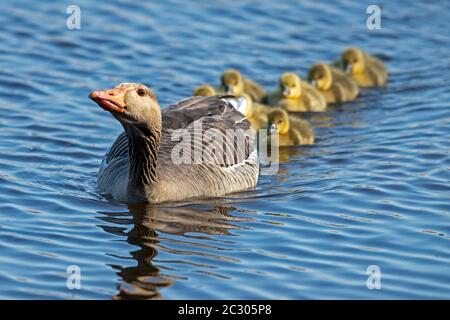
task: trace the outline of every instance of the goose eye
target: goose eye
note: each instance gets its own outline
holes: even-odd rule
[[[145,95],[145,90],[141,88],[140,87],[137,91],[137,94],[142,97]]]

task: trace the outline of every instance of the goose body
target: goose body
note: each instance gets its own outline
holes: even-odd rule
[[[253,135],[248,120],[230,104],[219,97],[194,97],[183,100],[161,111],[151,90],[141,84],[121,84],[113,89],[91,93],[91,98],[103,108],[111,112],[126,130],[117,138],[103,160],[98,173],[97,181],[100,192],[112,195],[118,201],[159,203],[169,201],[177,201],[199,197],[214,197],[254,187],[257,182],[259,171],[259,162]],[[232,156],[214,158],[214,154],[209,151],[215,147],[219,147],[219,143],[224,148],[232,151]],[[234,141],[227,138],[226,130],[233,130],[242,134],[242,145],[234,147]],[[210,128],[222,139],[207,139],[206,134]],[[144,108],[149,109],[142,115]],[[146,95],[140,96],[143,91]],[[181,150],[183,154],[180,159]]]
[[[359,89],[357,84],[351,77],[341,70],[333,66],[322,63],[319,63],[311,67],[308,74],[308,80],[312,82],[319,91],[324,97],[327,103],[340,103],[353,100],[359,95]]]

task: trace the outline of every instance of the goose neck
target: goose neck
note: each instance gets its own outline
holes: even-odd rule
[[[129,177],[128,188],[134,192],[144,192],[146,186],[156,182],[157,178],[157,156],[160,145],[160,137],[161,133],[159,129],[155,129],[145,125],[134,125],[125,129],[128,137],[128,151],[130,164],[129,165]]]

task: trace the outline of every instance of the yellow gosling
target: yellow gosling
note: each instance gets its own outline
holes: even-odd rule
[[[278,134],[279,142],[279,146],[311,145],[314,144],[314,136],[313,131],[309,122],[291,115],[291,116],[284,110],[280,108],[276,108],[271,111],[268,115],[268,128],[270,128],[270,134]]]
[[[311,67],[308,74],[308,79],[320,92],[324,96],[327,103],[340,103],[353,100],[359,95],[359,89],[355,81],[349,76],[341,70],[335,67],[323,63],[319,63]]]
[[[196,96],[213,96],[217,95],[217,93],[214,87],[213,87],[210,85],[204,84],[197,87],[193,90],[193,95]]]
[[[266,128],[268,119],[267,116],[271,108],[265,105],[252,101],[251,97],[247,94],[243,94],[242,96],[245,100],[245,106],[242,111],[242,112],[250,123],[252,128],[256,131],[262,128]]]
[[[234,69],[228,69],[222,74],[221,79],[221,85],[220,90],[227,94],[231,94],[237,96],[241,96],[245,93],[249,95],[253,101],[258,102],[262,102],[266,98],[267,94],[263,88],[258,84],[251,80],[243,77],[240,72]]]
[[[352,76],[352,77],[360,87],[369,87],[382,86],[386,85],[388,74],[387,70],[383,62],[379,59],[373,56],[372,56],[358,48],[347,48],[341,55],[341,65],[346,72]]]
[[[305,81],[302,81],[298,75],[294,73],[289,72],[282,75],[279,80],[279,88],[270,95],[268,99],[269,104],[273,106],[280,107],[290,112],[318,112],[325,111],[327,104],[325,98],[312,86]]]

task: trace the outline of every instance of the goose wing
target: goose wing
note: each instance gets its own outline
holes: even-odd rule
[[[226,167],[236,165],[246,160],[255,149],[254,142],[254,135],[251,130],[250,124],[243,114],[240,113],[229,101],[226,97],[215,96],[213,97],[194,97],[183,100],[162,110],[162,133],[159,156],[168,156],[173,148],[179,141],[173,141],[174,134],[177,129],[180,134],[186,135],[190,139],[191,145],[191,160],[193,160],[197,152],[201,152],[205,156],[211,156],[207,153],[222,151],[222,157],[208,158],[213,164]]]

